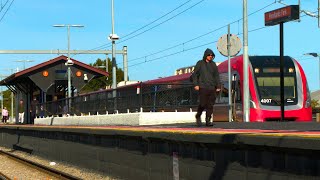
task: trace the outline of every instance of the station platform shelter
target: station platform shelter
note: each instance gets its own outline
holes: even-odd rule
[[[0,81],[0,86],[5,86],[13,92],[15,97],[15,115],[16,123],[18,123],[19,112],[24,112],[24,123],[28,124],[32,124],[34,119],[32,111],[33,105],[61,99],[66,98],[68,89],[68,67],[71,69],[71,97],[75,96],[87,83],[96,78],[104,77],[108,77],[108,72],[99,69],[71,58],[73,65],[67,66],[65,65],[69,57],[62,55],[57,57],[15,73]]]

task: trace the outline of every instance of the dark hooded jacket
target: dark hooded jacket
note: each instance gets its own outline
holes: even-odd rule
[[[204,53],[203,59],[198,61],[196,65],[192,76],[193,82],[195,86],[200,86],[200,88],[204,88],[213,89],[218,88],[220,85],[220,81],[218,69],[216,64],[213,60],[208,62],[206,62],[206,59],[207,55],[212,54],[213,54],[213,57],[215,57],[215,55],[213,51],[211,49],[207,48]]]

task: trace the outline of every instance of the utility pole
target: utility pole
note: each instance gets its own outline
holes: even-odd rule
[[[116,47],[115,43],[115,39],[113,39],[114,33],[114,0],[111,0],[111,10],[112,16],[111,14],[112,20],[112,36],[110,38],[112,42],[112,73],[113,77],[112,86],[113,89],[116,89],[117,82],[116,77],[116,62],[115,51]],[[115,98],[115,90],[113,94],[114,96]]]
[[[243,94],[244,92],[243,99],[243,120],[244,122],[248,122],[250,121],[249,103],[249,85],[248,78],[249,80],[248,71],[248,60],[249,62],[248,53],[248,25],[247,6],[247,0],[243,0],[243,73],[244,77],[243,88]]]
[[[228,109],[229,117],[229,122],[233,121],[232,120],[232,100],[231,93],[232,95],[231,90],[232,86],[231,85],[232,82],[231,77],[231,70],[230,53],[231,44],[230,41],[230,24],[228,24],[228,28],[227,43],[228,59],[228,95],[229,93],[228,99],[229,105],[228,103],[229,107]],[[222,88],[224,88],[223,86]]]
[[[13,121],[13,107],[14,95],[13,91],[11,91],[11,118]],[[13,74],[14,69],[11,69],[11,74]]]
[[[113,75],[112,80],[113,97],[114,99],[114,110],[118,109],[117,108],[116,95],[117,82],[116,77],[116,59],[115,54],[116,48],[115,41],[118,40],[119,40],[119,36],[114,33],[114,0],[111,0],[111,9],[112,27],[112,34],[109,35],[108,39],[112,41],[112,77]]]
[[[127,53],[127,46],[124,46],[123,49],[124,54],[123,55],[123,60],[124,74],[124,81],[128,81],[128,68]]]
[[[3,108],[3,91],[2,86],[0,86],[1,96],[1,112]],[[7,76],[0,75],[0,78],[1,80]]]
[[[4,98],[3,95],[3,91],[2,86],[0,86],[1,96],[1,112],[4,106],[3,105]],[[0,75],[0,80],[2,80],[7,77],[9,76],[5,75]]]
[[[68,49],[67,54],[68,52],[67,62],[65,64],[67,67],[67,75],[68,81],[67,79],[68,85],[68,111],[69,115],[71,111],[71,98],[72,92],[71,75],[71,67],[74,63],[73,62],[70,58],[70,27],[74,27],[81,28],[85,26],[81,25],[77,25],[65,24],[67,25],[61,24],[63,25],[59,24],[61,25],[53,25],[53,27],[67,27]]]

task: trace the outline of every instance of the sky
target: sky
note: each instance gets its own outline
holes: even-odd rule
[[[116,50],[122,50],[123,46],[128,46],[128,72],[130,80],[144,81],[173,75],[174,71],[178,68],[195,65],[197,61],[201,59],[206,48],[212,49],[216,55],[215,62],[221,62],[227,59],[219,53],[216,47],[217,41],[220,37],[227,33],[227,25],[230,24],[231,33],[243,40],[243,19],[243,0],[158,0],[114,0],[114,31],[120,38],[116,43]],[[111,44],[107,37],[112,33],[111,12],[111,0],[32,0],[0,0],[0,50],[67,50],[67,28],[57,28],[52,26],[56,24],[82,24],[84,28],[70,28],[70,50],[111,50]],[[320,31],[317,18],[301,14],[301,21],[288,22],[284,24],[284,54],[297,59],[305,71],[311,92],[319,89],[320,85],[319,79],[320,59],[303,54],[313,52],[319,53]],[[248,51],[249,55],[279,55],[279,25],[265,27],[264,22],[264,13],[273,10],[284,7],[284,5],[274,0],[248,0]],[[0,54],[0,76],[11,74],[12,70],[17,68],[22,69],[24,65],[23,61],[29,60],[33,62],[25,62],[26,68],[60,56],[56,54],[39,55],[35,54]],[[94,63],[98,58],[105,59],[107,55],[75,55],[71,54],[71,57],[84,63]],[[317,14],[318,0],[302,0],[301,9]],[[118,67],[123,68],[123,59],[121,55],[116,56]],[[298,0],[282,0],[283,3],[290,5],[298,4]]]

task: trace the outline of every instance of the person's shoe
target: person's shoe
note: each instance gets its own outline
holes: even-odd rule
[[[212,118],[210,117],[206,117],[206,126],[213,126],[213,124],[212,124],[210,119]]]
[[[201,116],[197,116],[196,114],[195,119],[196,117],[196,123],[199,128],[202,124],[201,121]]]

